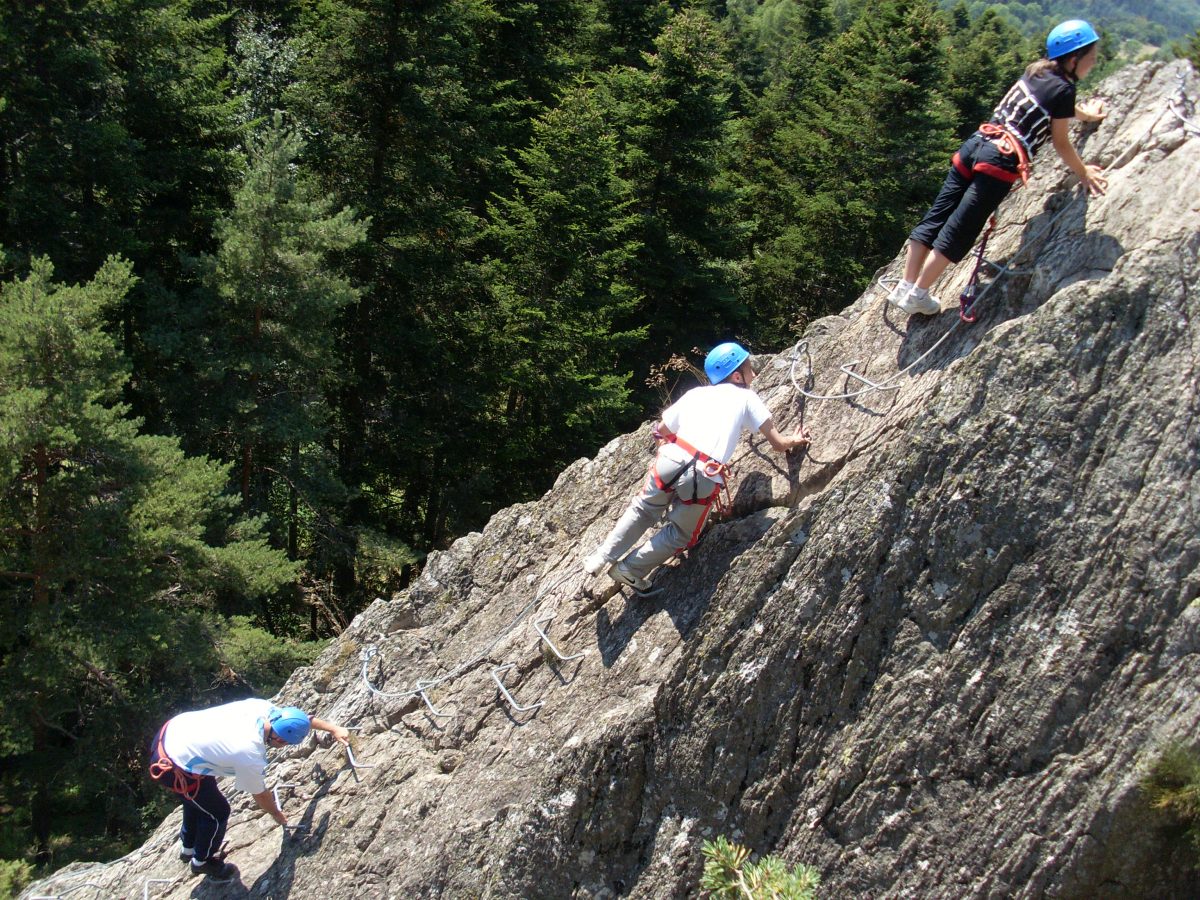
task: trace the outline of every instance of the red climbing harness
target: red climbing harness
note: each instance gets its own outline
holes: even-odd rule
[[[168,722],[159,731],[154,744],[154,756],[149,767],[151,778],[169,789],[189,799],[194,800],[199,790],[203,776],[187,772],[176,765],[167,754],[164,747],[165,734]],[[169,782],[164,779],[170,774],[174,778]]]
[[[707,508],[705,513],[700,517],[687,545],[688,549],[696,543],[712,508],[716,509],[719,514],[724,515],[731,506],[728,493],[728,481],[732,476],[732,469],[726,464],[704,453],[676,435],[671,435],[666,442],[675,444],[692,456],[691,460],[680,468],[671,479],[664,481],[657,472],[657,458],[651,463],[650,473],[658,489],[665,492],[675,492],[678,500],[685,505],[699,505]],[[700,473],[710,480],[716,482],[716,487],[711,494],[703,498],[683,499],[675,489],[676,483],[687,470],[697,468]],[[726,494],[722,498],[722,490]]]
[[[979,133],[995,143],[997,150],[1003,154],[1016,157],[1018,173],[1023,185],[1028,183],[1030,171],[1030,158],[1024,142],[1017,134],[1001,125],[990,122],[981,124],[978,129]],[[1010,182],[1017,180],[1012,173],[987,164],[978,164],[976,169]]]

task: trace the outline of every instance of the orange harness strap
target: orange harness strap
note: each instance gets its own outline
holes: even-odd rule
[[[169,784],[164,784],[168,789],[183,796],[188,799],[194,800],[199,790],[202,777],[185,771],[175,765],[165,751],[164,744],[167,722],[160,730],[156,738],[155,751],[157,758],[150,763],[149,769],[152,779],[158,782],[169,773],[173,775],[173,781]]]
[[[668,441],[674,443],[693,457],[691,465],[702,463],[700,471],[709,479],[715,481],[717,477],[721,478],[713,492],[705,498],[687,500],[676,497],[684,505],[700,505],[706,507],[714,507],[720,516],[726,514],[731,507],[728,491],[728,482],[733,473],[730,466],[711,457],[674,434]],[[657,473],[657,459],[651,462],[650,472],[658,488],[665,491],[674,491],[675,480],[686,471],[686,467],[679,472],[671,482],[664,482]],[[689,548],[697,542],[711,510],[706,510],[699,520],[687,546]]]
[[[1017,168],[1023,185],[1028,183],[1030,172],[1030,160],[1024,144],[1018,136],[1004,126],[989,122],[979,125],[978,132],[996,143],[997,149],[1003,154],[1016,157],[1018,163]]]

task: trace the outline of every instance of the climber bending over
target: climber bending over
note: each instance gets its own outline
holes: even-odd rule
[[[191,875],[208,875],[215,881],[228,881],[238,873],[235,866],[225,862],[220,851],[231,809],[217,785],[215,775],[234,776],[236,788],[250,792],[259,807],[286,828],[288,820],[265,785],[266,748],[300,744],[312,728],[332,734],[336,740],[348,745],[349,732],[343,727],[310,717],[297,707],[278,708],[265,699],[248,699],[203,710],[183,713],[169,720],[159,731],[150,748],[150,775],[155,782],[181,795],[183,802],[180,859],[190,863]]]
[[[888,300],[906,313],[938,314],[941,310],[940,302],[928,290],[950,263],[957,263],[968,253],[984,226],[1019,177],[1026,181],[1030,159],[1048,139],[1067,166],[1079,177],[1091,195],[1103,194],[1107,185],[1100,166],[1084,164],[1070,140],[1067,121],[1073,117],[1086,121],[1101,121],[1106,113],[1102,99],[1076,106],[1076,82],[1087,75],[1096,63],[1099,37],[1089,22],[1069,19],[1054,28],[1047,37],[1047,57],[1033,63],[999,103],[990,122],[983,124],[955,153],[950,171],[930,210],[910,234],[902,281],[889,293]]]
[[[644,486],[603,543],[584,560],[584,571],[593,576],[608,566],[609,577],[642,593],[650,590],[649,573],[658,565],[697,541],[711,505],[729,472],[728,464],[743,430],[759,431],[777,451],[784,452],[807,445],[810,439],[805,429],[786,437],[777,431],[768,408],[750,387],[755,375],[746,350],[736,343],[721,343],[706,356],[705,369],[711,385],[693,388],[665,411],[654,433],[660,445]],[[667,523],[631,555],[625,555],[649,526],[667,509]]]

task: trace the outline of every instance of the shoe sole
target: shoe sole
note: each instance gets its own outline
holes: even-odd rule
[[[618,572],[614,566],[609,572],[609,577],[621,587],[628,587],[640,596],[651,596],[661,591],[661,588],[655,589],[650,582],[646,582],[645,588],[640,586]]]
[[[660,594],[663,590],[663,588],[656,588],[652,587],[645,590],[640,590],[632,586],[628,586],[632,590],[634,594],[643,599],[652,597]]]

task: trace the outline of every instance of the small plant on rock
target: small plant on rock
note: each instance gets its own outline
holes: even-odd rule
[[[724,900],[813,900],[820,878],[816,868],[801,864],[790,870],[780,858],[769,855],[755,862],[750,861],[750,849],[730,842],[721,835],[714,841],[705,841],[701,849],[706,860],[701,886],[708,897]]]
[[[1197,863],[1200,864],[1200,752],[1179,742],[1166,745],[1159,757],[1153,762],[1141,783],[1141,788],[1152,808],[1166,815],[1175,825],[1183,830],[1184,837],[1193,845],[1197,852]]]

